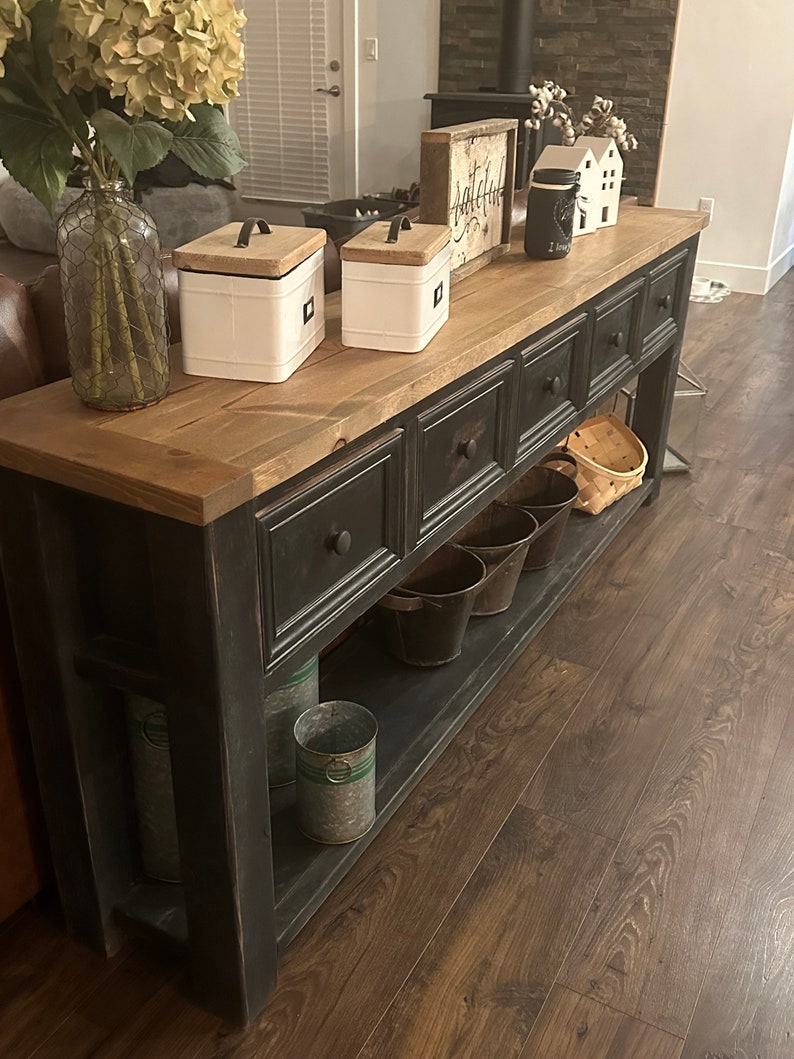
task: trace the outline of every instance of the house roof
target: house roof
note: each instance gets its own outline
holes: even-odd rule
[[[613,138],[609,137],[580,137],[577,141],[578,146],[585,146],[592,151],[599,164],[610,147],[614,147],[616,155],[619,157],[620,153]]]
[[[586,160],[587,155],[590,154],[594,161],[598,161],[588,146],[580,146],[578,143],[571,147],[556,145],[547,145],[543,150],[532,169],[541,168],[550,164],[550,159],[547,155],[555,159],[556,163],[564,163],[566,168],[573,169],[579,168]]]

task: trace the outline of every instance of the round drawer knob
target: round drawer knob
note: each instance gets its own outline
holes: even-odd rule
[[[610,335],[609,340],[609,344],[614,346],[618,348],[622,346],[624,341],[624,333],[620,331]]]
[[[329,538],[328,543],[329,550],[340,556],[346,555],[350,550],[352,543],[352,537],[349,531],[343,530]]]
[[[672,302],[672,297],[669,293],[659,298],[658,303],[659,308],[664,309],[670,309]]]
[[[477,444],[476,440],[472,439],[461,443],[458,447],[458,453],[468,460],[473,459],[477,451]]]
[[[560,392],[562,388],[562,379],[558,375],[553,377],[548,377],[544,384],[544,389],[554,396],[557,396]]]

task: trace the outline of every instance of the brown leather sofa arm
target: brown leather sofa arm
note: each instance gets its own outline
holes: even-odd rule
[[[40,386],[47,381],[39,333],[30,300],[24,286],[7,277],[0,275],[0,399]]]
[[[35,280],[28,284],[28,292],[39,331],[44,360],[45,382],[52,382],[69,376],[63,303],[58,265],[54,264],[45,268]],[[172,342],[180,342],[181,336],[178,296],[178,286],[177,271],[172,263],[170,250],[163,254],[164,273],[169,321]]]

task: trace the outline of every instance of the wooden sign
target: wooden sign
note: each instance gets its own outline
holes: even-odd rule
[[[472,273],[510,250],[518,119],[487,119],[423,132],[421,141],[420,194],[420,223],[449,224],[452,231],[452,283]]]

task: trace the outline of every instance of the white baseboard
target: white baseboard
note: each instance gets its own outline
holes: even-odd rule
[[[794,264],[794,243],[780,255],[766,267],[739,265],[698,259],[696,269],[697,274],[726,283],[733,291],[759,295],[765,295]]]

